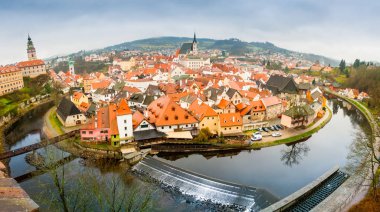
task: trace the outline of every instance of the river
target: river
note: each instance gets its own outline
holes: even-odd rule
[[[294,192],[312,181],[337,164],[343,169],[347,168],[350,146],[356,139],[356,133],[368,133],[369,125],[360,113],[352,107],[343,106],[343,102],[334,99],[328,102],[333,111],[333,116],[330,122],[323,128],[306,141],[287,146],[283,145],[249,151],[235,152],[224,154],[157,155],[162,159],[175,166],[215,178],[236,183],[264,189],[281,199]],[[133,187],[142,190],[152,190],[152,201],[151,210],[160,211],[201,211],[205,209],[195,204],[188,203],[181,197],[165,191],[153,183],[127,172],[125,167],[114,163],[108,163],[105,167],[103,162],[89,161],[78,158],[65,165],[71,178],[75,180],[80,174],[87,173],[108,179],[114,176],[121,176],[123,180],[123,189]],[[26,180],[20,184],[27,192],[41,207],[41,211],[58,209],[46,200],[58,194],[43,192],[53,186],[50,174],[43,174]],[[36,170],[33,166],[26,163],[24,159],[25,155],[21,155],[11,159],[9,163],[12,178]],[[28,132],[25,132],[9,145],[13,149],[39,141],[41,134],[39,130],[32,129]],[[37,114],[20,123],[15,129],[24,129],[31,124],[36,128],[42,129],[42,114]],[[62,153],[54,147],[49,147],[58,155],[67,156],[67,153]],[[44,154],[45,149],[39,151]]]

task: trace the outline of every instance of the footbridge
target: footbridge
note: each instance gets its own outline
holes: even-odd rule
[[[253,211],[257,211],[277,201],[279,199],[266,190],[224,181],[216,179],[196,173],[173,166],[160,160],[147,156],[139,163],[133,167],[133,171],[143,174],[152,178],[164,186],[178,190],[185,196],[194,198],[197,200],[206,201],[210,201],[217,204],[235,206]]]
[[[6,159],[29,152],[42,148],[49,145],[54,144],[66,139],[74,137],[79,134],[79,130],[75,130],[49,139],[43,139],[38,143],[19,148],[20,149],[11,150],[6,152],[0,153],[0,160]]]

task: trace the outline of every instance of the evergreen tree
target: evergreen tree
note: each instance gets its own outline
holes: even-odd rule
[[[358,68],[360,65],[360,60],[358,59],[356,59],[353,64],[354,69],[355,68]]]
[[[344,74],[345,72],[346,67],[346,63],[345,60],[342,59],[339,65],[339,68],[340,72]]]

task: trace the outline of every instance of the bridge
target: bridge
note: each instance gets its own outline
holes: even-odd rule
[[[266,190],[224,181],[216,179],[196,173],[176,167],[157,159],[148,156],[145,158],[132,168],[133,171],[150,177],[169,188],[178,189],[184,196],[194,198],[197,200],[210,201],[217,204],[233,206],[255,211],[264,208],[278,200],[279,199]]]
[[[29,152],[36,150],[49,145],[54,144],[66,139],[74,137],[79,133],[79,130],[75,130],[49,139],[42,139],[41,142],[13,150],[8,151],[1,153],[0,154],[0,160],[6,159]]]

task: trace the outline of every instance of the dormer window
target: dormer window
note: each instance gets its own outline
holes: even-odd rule
[[[185,115],[185,119],[188,119],[190,117],[187,115]]]
[[[167,122],[168,120],[168,116],[166,114],[165,119]]]
[[[178,120],[178,116],[176,114],[175,116],[175,120]]]
[[[174,111],[175,111],[175,107],[172,107],[171,110]]]

